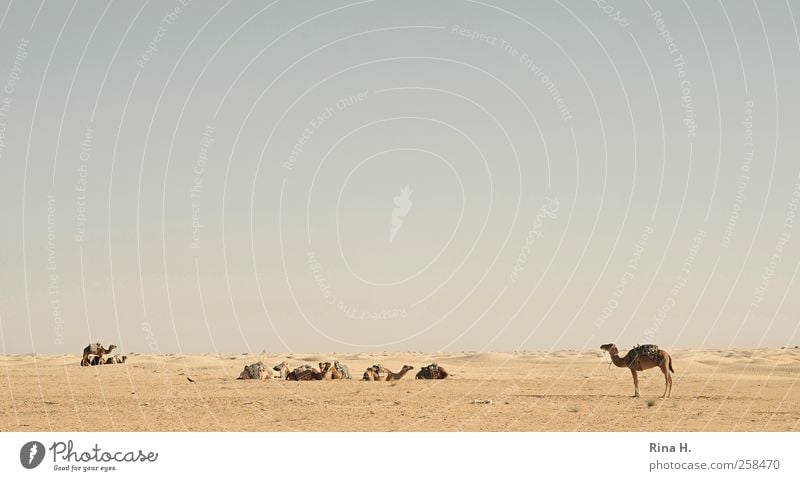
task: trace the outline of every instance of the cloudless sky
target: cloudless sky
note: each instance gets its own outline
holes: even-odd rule
[[[75,353],[90,342],[115,343],[127,352],[406,351],[595,349],[604,342],[702,348],[799,345],[800,203],[800,6],[799,2],[632,1],[323,1],[255,2],[0,2],[0,347],[3,352]]]

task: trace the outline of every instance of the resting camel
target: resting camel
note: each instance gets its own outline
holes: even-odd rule
[[[115,355],[110,357],[105,360],[105,364],[123,364],[127,361],[127,356],[125,355],[119,356],[121,355]]]
[[[641,371],[655,367],[659,367],[664,375],[665,379],[665,390],[662,399],[671,396],[672,378],[671,372],[675,372],[672,367],[671,356],[665,350],[659,349],[654,345],[646,345],[638,346],[628,352],[624,357],[620,358],[618,348],[612,343],[603,345],[599,348],[610,353],[612,364],[618,367],[630,368],[635,388],[635,392],[634,397],[638,398],[640,395],[637,371]]]
[[[330,380],[332,379],[332,375],[333,365],[332,363],[324,362],[319,362],[318,364],[320,373],[324,372],[323,379]],[[331,366],[328,370],[324,371],[323,371],[325,364],[329,364]]]
[[[258,379],[265,379],[267,371],[264,368],[262,360],[250,365],[245,365],[243,370],[240,374],[237,380]]]
[[[287,372],[285,379],[288,380],[296,381],[300,380],[298,376],[299,374],[312,371],[317,371],[313,368],[311,366],[306,364],[307,365],[302,365],[292,370]]]
[[[415,379],[428,379],[437,380],[446,379],[450,374],[442,367],[435,363],[429,365],[422,368],[416,375]]]
[[[338,360],[335,360],[333,366],[331,369],[331,379],[351,379],[351,377],[348,366],[343,364],[340,364]]]
[[[404,365],[400,371],[396,373],[384,368],[380,365],[375,365],[371,367],[368,367],[361,380],[372,381],[386,381],[399,380],[409,371],[414,369],[413,366]]]
[[[321,372],[307,365],[298,367],[287,375],[287,380],[301,381],[322,380],[325,378],[332,365],[330,362],[320,363]]]
[[[288,364],[284,361],[279,364],[273,367],[273,370],[278,372],[278,378],[281,379],[287,379],[289,373],[289,369]]]
[[[89,359],[89,355],[94,355],[99,357],[97,364],[102,364],[104,363],[102,359],[103,355],[111,353],[111,351],[118,346],[111,344],[107,350],[99,343],[95,343],[93,344],[89,344],[85,349],[84,347],[83,356],[81,362],[81,366],[88,366],[92,364]]]

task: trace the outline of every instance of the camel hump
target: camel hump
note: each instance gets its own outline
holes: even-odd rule
[[[418,379],[426,378],[427,379],[437,379],[440,377],[440,373],[442,374],[442,378],[446,377],[445,372],[439,367],[437,363],[432,363],[420,369],[422,370],[416,375]]]
[[[659,347],[654,344],[644,344],[642,345],[638,345],[634,347],[634,351],[638,356],[657,357],[659,356]]]

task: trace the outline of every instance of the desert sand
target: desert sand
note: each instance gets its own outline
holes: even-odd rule
[[[612,366],[603,352],[427,353],[345,353],[272,355],[260,357],[270,368],[285,359],[292,366],[336,359],[349,366],[353,380],[298,382],[275,380],[235,380],[245,364],[259,360],[258,355],[130,355],[127,364],[80,367],[78,354],[60,356],[0,355],[0,431],[649,431],[797,431],[800,426],[800,349],[791,349],[673,350],[674,384],[671,399],[660,399],[664,386],[663,374],[656,368],[639,373],[642,398],[632,399],[633,386],[629,370]],[[378,383],[359,381],[365,367],[377,362],[396,372],[406,363],[416,368],[399,381]],[[418,368],[434,361],[448,369],[452,377],[439,381],[414,380]]]

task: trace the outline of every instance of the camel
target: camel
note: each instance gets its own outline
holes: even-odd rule
[[[375,365],[371,367],[368,367],[361,380],[372,381],[391,381],[400,379],[409,371],[414,369],[413,366],[404,365],[398,373],[396,373],[384,368],[380,365]]]
[[[333,366],[331,369],[331,379],[351,379],[351,377],[348,366],[343,364],[340,364],[338,360],[335,360]]]
[[[102,364],[104,363],[102,359],[103,355],[111,353],[111,351],[118,346],[111,344],[107,350],[99,343],[95,343],[93,344],[89,344],[85,349],[84,347],[83,356],[81,362],[81,366],[88,366],[93,364],[89,359],[89,356],[92,355],[98,356],[97,364]]]
[[[415,379],[423,379],[442,380],[447,378],[449,374],[444,368],[435,363],[429,365],[422,368],[416,375]]]
[[[262,360],[257,362],[249,365],[245,365],[243,370],[237,379],[239,380],[256,379],[265,379],[267,372],[264,368]]]
[[[320,373],[324,372],[325,373],[322,379],[331,380],[331,375],[332,363],[319,362],[318,364]],[[325,364],[330,364],[331,368],[326,371],[323,371]],[[316,369],[313,370],[316,371]]]
[[[273,367],[273,370],[278,372],[279,374],[276,376],[280,379],[287,379],[287,377],[289,373],[289,369],[288,364],[284,361],[279,364]]]
[[[381,365],[377,364],[367,368],[363,376],[362,375],[362,380],[367,381],[378,381],[385,380],[387,370]]]
[[[303,381],[320,380],[325,379],[332,365],[329,361],[324,363],[320,363],[320,371],[307,365],[301,366],[288,374],[287,380]]]
[[[629,368],[632,375],[635,389],[635,393],[633,397],[638,398],[640,395],[637,371],[641,371],[655,367],[659,367],[664,375],[665,379],[665,389],[662,398],[667,398],[671,396],[672,380],[671,372],[674,372],[671,361],[671,357],[667,351],[660,349],[654,345],[647,345],[637,346],[629,351],[624,357],[620,358],[618,348],[612,343],[603,345],[599,348],[610,353],[612,364],[618,367]]]
[[[125,355],[119,356],[121,355],[115,355],[110,357],[105,360],[105,364],[123,364],[127,361],[127,356]]]
[[[380,380],[378,377],[378,372],[372,367],[368,367],[362,377],[363,382],[364,381],[375,381]]]
[[[298,376],[304,373],[309,373],[317,370],[306,364],[297,367],[293,370],[287,372],[285,379],[286,380],[296,381],[301,380]]]

